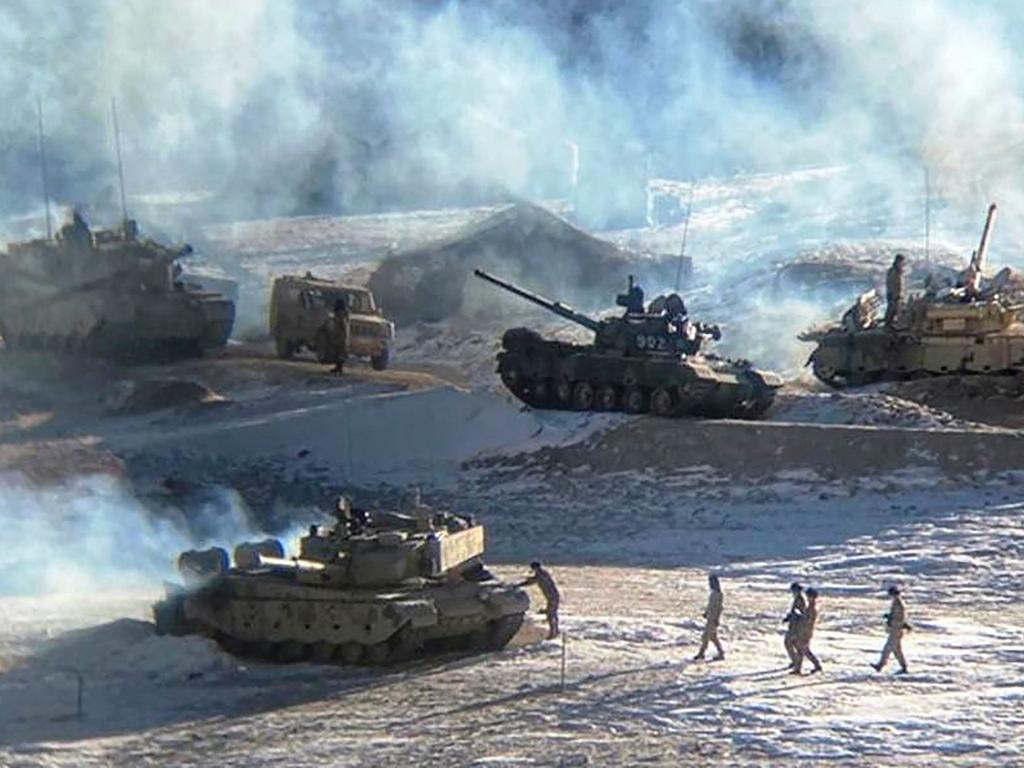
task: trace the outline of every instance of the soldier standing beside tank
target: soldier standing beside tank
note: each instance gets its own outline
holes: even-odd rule
[[[530,564],[532,574],[518,586],[527,586],[536,584],[542,593],[546,601],[546,606],[542,612],[547,616],[549,630],[548,639],[555,639],[560,633],[559,627],[558,612],[560,600],[560,594],[550,573],[543,567],[539,561],[535,561]]]
[[[894,655],[901,666],[896,674],[906,674],[908,670],[901,643],[904,631],[911,629],[910,625],[906,622],[906,609],[902,599],[900,589],[894,585],[889,588],[888,593],[892,599],[889,612],[884,615],[888,634],[887,640],[878,663],[872,664],[876,671],[881,671],[888,662],[890,654]]]
[[[891,266],[887,272],[886,279],[886,311],[884,321],[886,327],[892,328],[900,308],[905,288],[905,256],[899,252],[895,257]]]
[[[331,373],[343,374],[343,366],[347,358],[348,346],[350,335],[350,315],[347,300],[343,297],[339,297],[335,302],[330,324],[331,349],[335,366],[331,369]]]
[[[798,643],[798,624],[803,616],[806,609],[806,603],[802,587],[799,583],[795,582],[789,586],[793,597],[790,609],[783,620],[787,627],[784,637],[784,645],[790,660],[790,667],[796,669],[802,656]]]
[[[796,623],[796,643],[798,655],[791,671],[794,675],[801,673],[803,659],[807,658],[814,664],[811,674],[822,671],[822,667],[819,661],[810,648],[810,644],[814,631],[818,614],[817,603],[818,591],[812,587],[806,590],[807,603],[802,615]]]
[[[718,576],[714,574],[709,574],[708,579],[710,591],[707,606],[703,613],[706,623],[702,636],[700,648],[693,660],[699,660],[703,659],[709,643],[713,644],[717,650],[717,654],[711,661],[717,661],[725,658],[724,650],[718,638],[718,630],[723,609],[723,596]]]

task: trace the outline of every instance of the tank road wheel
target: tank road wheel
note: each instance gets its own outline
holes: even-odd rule
[[[500,367],[499,374],[502,382],[507,389],[518,397],[523,392],[523,375],[519,368],[516,364],[503,361]]]
[[[553,386],[550,380],[543,378],[530,383],[530,404],[535,407],[543,409],[549,407],[551,402]]]
[[[659,387],[651,394],[650,409],[653,414],[663,417],[671,416],[676,408],[676,397],[670,389],[663,387]]]
[[[381,665],[388,662],[391,650],[387,641],[383,641],[366,647],[365,652],[365,660],[367,664],[374,665]]]
[[[824,383],[832,388],[841,389],[846,385],[844,378],[831,366],[822,363],[815,359],[812,364],[812,371],[815,376]]]
[[[363,646],[354,642],[343,643],[338,649],[337,654],[338,659],[347,664],[358,664],[363,655]]]
[[[317,361],[324,364],[332,362],[331,346],[328,334],[323,328],[316,333],[314,346],[314,350]]]
[[[599,387],[596,392],[595,400],[597,410],[602,411],[615,411],[618,405],[619,397],[617,389],[613,385],[606,384]]]
[[[503,649],[519,631],[524,619],[524,614],[511,614],[488,622],[485,643],[485,650],[496,651]]]
[[[391,639],[389,660],[393,662],[401,662],[409,660],[415,656],[421,645],[421,639],[419,635],[410,625],[406,624]]]
[[[337,649],[335,645],[326,641],[319,641],[311,645],[310,657],[313,662],[324,664],[330,662],[334,656]]]
[[[296,349],[296,345],[285,337],[275,337],[275,350],[277,357],[283,360],[291,359],[294,354]]]
[[[567,408],[571,407],[572,402],[573,390],[572,384],[567,380],[563,379],[558,381],[555,387],[555,398],[557,403],[560,407]]]
[[[305,646],[301,643],[297,641],[285,641],[277,644],[274,650],[274,656],[277,661],[284,663],[291,663],[301,661],[305,655]]]
[[[640,414],[646,412],[647,408],[647,398],[646,394],[642,388],[636,385],[626,387],[624,391],[623,396],[623,407],[626,412],[632,414]]]
[[[577,410],[584,411],[588,411],[592,409],[595,403],[595,394],[594,387],[588,382],[582,381],[576,383],[573,388],[572,401],[573,405]]]

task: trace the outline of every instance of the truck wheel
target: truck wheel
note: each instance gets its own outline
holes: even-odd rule
[[[390,353],[388,348],[385,348],[377,355],[371,357],[371,365],[373,369],[378,371],[386,369],[389,363],[389,359]]]
[[[278,358],[285,360],[291,359],[295,351],[295,345],[288,339],[281,337],[275,337],[275,350]]]
[[[326,364],[332,362],[331,347],[328,335],[324,329],[317,332],[315,340],[315,345],[314,349],[316,358],[319,363]]]

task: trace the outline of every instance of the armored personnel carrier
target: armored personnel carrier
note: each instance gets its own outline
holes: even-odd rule
[[[587,411],[623,411],[636,414],[649,412],[659,416],[688,416],[750,419],[759,417],[771,405],[782,380],[775,374],[755,369],[746,361],[726,359],[700,352],[706,340],[720,338],[719,327],[689,320],[682,300],[677,294],[659,298],[644,308],[642,290],[630,280],[629,291],[617,297],[617,303],[625,308],[624,316],[598,320],[510,284],[478,269],[475,275],[594,332],[592,344],[577,344],[547,339],[529,328],[512,328],[504,333],[497,362],[500,379],[513,395],[532,407]]]
[[[126,219],[122,230],[91,230],[76,212],[73,222],[63,227],[56,238],[10,243],[0,255],[0,334],[8,348],[76,352],[134,360],[163,359],[196,355],[226,345],[235,317],[235,303],[219,293],[196,290],[180,280],[179,259],[192,251],[189,246],[175,249],[137,236],[135,222]]]
[[[989,210],[981,241],[958,285],[941,291],[932,286],[923,293],[913,295],[898,311],[889,326],[878,320],[878,310],[883,302],[874,291],[863,294],[835,325],[811,329],[800,335],[800,340],[817,343],[808,361],[816,377],[834,388],[949,374],[996,374],[1024,371],[1024,326],[1021,322],[1022,305],[1001,294],[999,285],[994,282],[983,288],[981,281],[997,206],[992,205]]]
[[[517,633],[530,602],[523,590],[497,582],[483,566],[484,529],[470,518],[435,510],[416,501],[407,513],[370,513],[353,509],[341,499],[335,528],[311,527],[296,557],[286,559],[280,542],[273,540],[241,544],[233,552],[233,567],[224,549],[183,552],[178,563],[185,584],[168,588],[168,596],[153,607],[158,634],[200,633],[214,638],[231,653],[280,661],[308,659],[320,662],[383,664],[438,650],[499,650]]]

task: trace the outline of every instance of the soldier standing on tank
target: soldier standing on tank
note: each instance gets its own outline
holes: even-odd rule
[[[886,311],[884,321],[886,327],[892,328],[900,308],[905,288],[905,256],[901,253],[897,253],[891,266],[887,272],[886,279]]]
[[[701,639],[700,649],[693,660],[699,660],[703,659],[709,643],[713,644],[717,650],[717,654],[711,661],[717,661],[725,658],[724,650],[718,638],[718,630],[723,609],[723,596],[718,575],[709,574],[708,579],[710,591],[707,606],[703,613],[706,622]]]
[[[806,590],[807,603],[802,615],[796,623],[796,643],[798,655],[791,670],[792,674],[801,674],[803,658],[809,659],[814,664],[811,674],[822,671],[822,667],[818,659],[809,647],[814,631],[818,615],[817,603],[818,591],[812,587]]]
[[[347,358],[348,346],[350,335],[350,315],[347,300],[343,297],[339,297],[335,302],[330,324],[331,349],[335,366],[331,369],[331,373],[343,374],[343,366]]]
[[[790,667],[796,669],[802,656],[798,643],[798,624],[807,608],[802,586],[797,582],[793,582],[790,586],[790,590],[793,597],[791,606],[789,611],[783,619],[783,623],[788,625],[784,637],[784,645],[790,660]]]
[[[88,249],[93,247],[92,237],[90,228],[86,222],[81,208],[76,206],[73,210],[72,215],[72,221],[61,228],[60,235],[61,239],[68,245],[75,248]]]
[[[527,586],[536,584],[547,602],[543,612],[547,617],[549,629],[548,639],[555,639],[560,633],[559,627],[558,612],[560,600],[560,594],[550,573],[543,567],[539,561],[535,561],[530,564],[532,574],[519,585]]]
[[[906,609],[902,599],[900,588],[894,585],[887,590],[892,599],[889,612],[884,615],[888,634],[887,640],[878,663],[872,664],[876,671],[880,672],[887,663],[891,654],[895,656],[900,665],[897,674],[906,674],[908,670],[901,643],[904,631],[912,629],[906,621]]]

